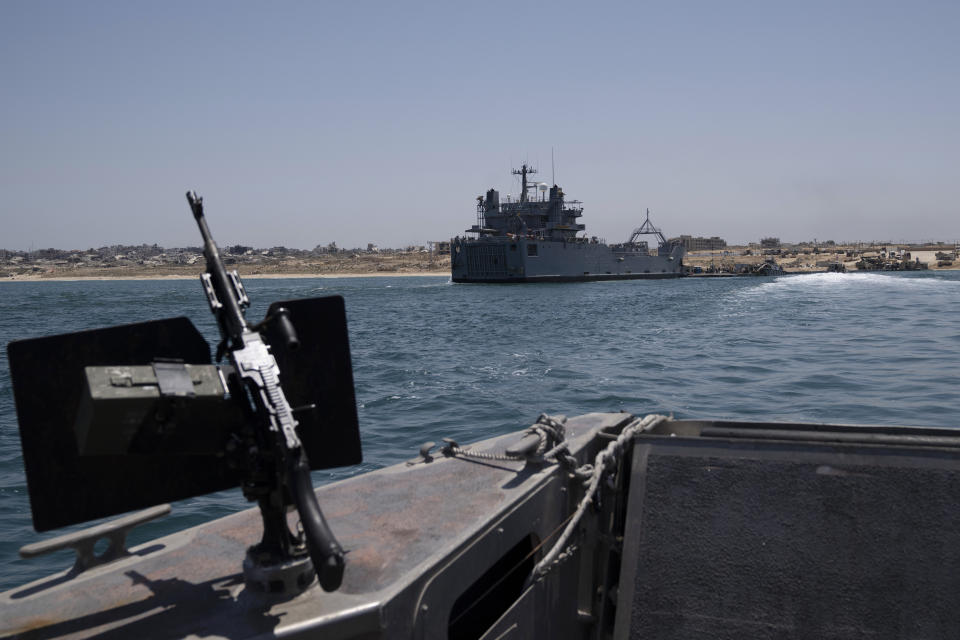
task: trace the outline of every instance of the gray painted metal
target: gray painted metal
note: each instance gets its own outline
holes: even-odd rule
[[[478,199],[477,224],[465,231],[472,236],[458,237],[451,239],[451,261],[452,281],[459,283],[541,282],[669,278],[682,277],[685,250],[681,245],[668,243],[660,232],[647,220],[641,228],[636,229],[627,243],[608,245],[595,239],[577,236],[586,226],[576,221],[582,216],[582,208],[578,202],[567,203],[562,189],[555,185],[549,190],[549,199],[527,199],[526,191],[537,186],[527,184],[526,175],[531,171],[525,166],[515,173],[523,176],[522,196],[517,202],[501,202],[499,193],[492,189]],[[636,240],[640,233],[655,235],[659,243],[657,254],[651,255],[646,242]]]
[[[316,492],[330,525],[348,554],[343,586],[336,592],[325,593],[315,586],[295,596],[277,597],[246,587],[240,569],[246,548],[259,540],[262,526],[257,509],[247,510],[131,549],[131,556],[76,575],[68,571],[0,594],[0,636],[23,634],[32,638],[89,637],[101,634],[117,637],[204,637],[243,638],[270,637],[379,638],[445,638],[456,599],[510,549],[526,538],[547,542],[577,503],[577,487],[557,465],[533,466],[518,462],[494,462],[438,457],[431,462],[398,465],[322,487]],[[558,571],[524,595],[523,611],[514,610],[521,638],[580,638],[576,607],[552,612],[556,597],[567,591],[559,581],[568,574]],[[593,458],[602,443],[595,436],[603,430],[615,431],[631,418],[628,414],[591,414],[568,420],[566,429],[571,451],[581,464]],[[474,450],[501,452],[522,439],[523,431],[473,445]]]
[[[126,547],[126,536],[133,528],[148,521],[168,515],[171,511],[170,504],[163,504],[106,522],[80,531],[74,532],[21,547],[19,551],[22,558],[32,558],[64,549],[74,549],[76,557],[71,573],[78,574],[91,568],[130,555]],[[95,550],[96,543],[101,539],[109,540],[109,547],[98,555]]]
[[[544,554],[580,501],[582,485],[559,466],[430,456],[322,487],[316,492],[332,528],[348,552],[344,586],[332,594],[315,587],[293,596],[267,595],[244,584],[240,568],[246,547],[258,541],[262,523],[256,510],[246,511],[132,548],[131,555],[80,573],[67,571],[0,594],[0,637],[137,637],[512,638],[742,638],[960,637],[960,608],[955,606],[960,576],[960,431],[937,428],[691,421],[667,421],[635,440],[632,453],[615,466],[565,560],[539,580],[519,585],[480,627],[455,629],[452,620],[464,611],[463,596],[480,581],[480,592],[504,594],[513,565],[487,583],[481,581],[500,560],[529,540],[530,557],[514,563],[523,572]],[[580,415],[565,424],[571,453],[581,465],[590,461],[633,417],[624,413]],[[487,453],[526,445],[522,431],[470,446]]]

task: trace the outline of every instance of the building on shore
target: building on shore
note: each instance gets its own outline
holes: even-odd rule
[[[450,255],[450,240],[443,240],[441,241],[428,241],[427,245],[428,249],[431,253],[435,253],[443,255]]]
[[[763,249],[777,249],[781,248],[781,242],[779,237],[768,237],[760,239],[760,247]]]
[[[675,243],[680,245],[689,252],[694,251],[716,250],[725,249],[727,245],[726,241],[716,236],[708,238],[702,237],[693,237],[689,235],[682,235],[676,238],[671,238],[668,243],[673,244]]]

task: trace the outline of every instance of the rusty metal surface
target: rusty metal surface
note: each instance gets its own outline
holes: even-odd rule
[[[529,469],[520,462],[491,462],[437,457],[434,462],[390,467],[320,488],[317,494],[333,531],[349,554],[342,589],[329,595],[315,587],[294,597],[270,597],[244,587],[240,568],[246,547],[260,540],[261,523],[258,512],[252,509],[141,545],[130,557],[75,576],[68,573],[41,580],[0,595],[0,635],[44,638],[125,637],[182,637],[189,636],[239,638],[296,634],[323,627],[325,637],[376,637],[406,605],[393,607],[388,617],[383,611],[392,598],[416,598],[415,585],[423,584],[485,528],[557,473],[557,466]],[[598,430],[614,428],[629,417],[625,414],[590,414],[567,421],[567,437],[574,455],[582,455]],[[475,444],[479,450],[501,451],[518,440],[520,432]]]

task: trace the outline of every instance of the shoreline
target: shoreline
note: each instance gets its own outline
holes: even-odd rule
[[[427,256],[422,251],[410,253],[365,253],[325,254],[317,256],[247,256],[233,257],[229,266],[239,271],[244,279],[304,279],[408,277],[452,277],[449,255],[432,253]],[[181,254],[175,262],[144,257],[134,262],[137,255],[115,255],[116,260],[86,260],[86,255],[69,259],[42,257],[25,262],[23,256],[10,258],[0,267],[0,282],[40,282],[173,280],[196,279],[204,270],[204,261],[192,259],[185,262]],[[804,248],[783,253],[756,253],[743,247],[731,247],[721,250],[690,250],[684,258],[685,266],[733,272],[751,267],[772,259],[789,274],[826,272],[830,264],[843,263],[848,272],[859,272],[857,257],[887,259],[885,248],[855,251],[839,246],[820,251]],[[929,271],[960,270],[956,249],[946,252],[925,248],[911,248],[912,261],[926,263]],[[903,258],[898,250],[896,259]]]
[[[83,276],[59,276],[45,277],[41,275],[22,275],[0,279],[0,284],[12,282],[75,282],[98,281],[155,281],[194,280],[199,278],[200,273],[190,275],[176,274],[152,275]],[[246,280],[273,279],[335,279],[413,277],[451,277],[450,272],[417,272],[378,272],[372,273],[356,272],[333,274],[299,273],[241,274],[241,278]],[[960,270],[960,265],[926,270],[906,271],[860,270],[854,269],[848,270],[846,274],[867,273],[933,273],[939,271],[953,271]],[[806,275],[829,272],[823,270],[802,270],[788,270],[785,275]],[[735,274],[689,274],[690,278],[721,277],[735,277]]]
[[[21,275],[0,279],[0,283],[7,282],[67,282],[90,281],[128,281],[151,280],[191,280],[198,279],[201,272],[189,275],[179,274],[96,276],[67,276]],[[417,277],[450,277],[450,272],[430,272],[416,271],[414,272],[377,272],[369,273],[359,272],[339,273],[335,274],[299,273],[240,274],[242,279],[319,279],[352,278]]]

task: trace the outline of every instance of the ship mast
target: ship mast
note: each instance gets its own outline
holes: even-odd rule
[[[520,169],[513,169],[511,173],[514,175],[522,175],[522,187],[520,199],[521,203],[527,203],[527,189],[533,187],[528,186],[527,177],[528,174],[534,174],[538,172],[533,168],[524,163]]]
[[[634,230],[633,234],[627,244],[633,244],[636,242],[640,235],[655,235],[659,238],[661,245],[667,245],[667,240],[661,231],[654,226],[650,219],[650,213],[649,208],[646,211],[646,219],[642,226]]]

